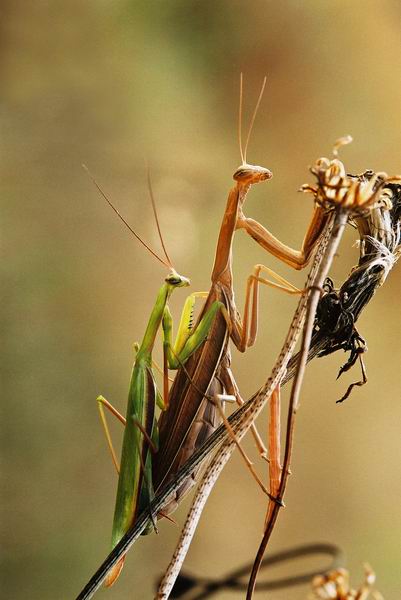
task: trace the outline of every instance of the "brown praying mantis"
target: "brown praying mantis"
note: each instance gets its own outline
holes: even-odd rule
[[[259,223],[244,216],[242,208],[251,185],[269,180],[272,176],[271,170],[246,163],[246,155],[250,136],[266,83],[265,77],[250,124],[244,150],[242,146],[241,124],[242,118],[242,78],[241,74],[239,118],[239,141],[242,163],[232,176],[236,183],[229,193],[216,247],[215,259],[211,277],[212,284],[199,318],[217,301],[223,304],[230,319],[224,318],[222,313],[217,314],[205,341],[186,363],[185,367],[178,370],[169,394],[169,410],[162,414],[159,421],[159,450],[153,462],[153,482],[156,490],[169,480],[211,433],[219,421],[215,402],[207,399],[224,393],[234,397],[239,404],[243,402],[230,367],[231,359],[228,343],[229,338],[241,353],[254,344],[258,326],[258,289],[260,283],[276,288],[291,294],[300,294],[299,290],[263,264],[256,265],[247,282],[243,321],[235,304],[233,285],[232,262],[232,246],[236,230],[242,229],[270,253],[296,269],[301,269],[307,264],[327,220],[327,210],[316,204],[301,250],[293,250],[281,242]],[[195,481],[195,473],[176,493],[164,510],[167,514],[172,512]],[[266,457],[266,450],[255,429],[254,435],[260,454]],[[260,276],[265,272],[277,281],[273,282]]]

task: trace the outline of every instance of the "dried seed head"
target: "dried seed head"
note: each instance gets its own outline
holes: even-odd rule
[[[401,176],[389,176],[383,172],[376,173],[372,172],[369,177],[357,178],[347,175],[344,165],[337,157],[331,160],[323,157],[318,159],[314,165],[310,168],[310,172],[314,175],[317,181],[317,185],[313,186],[306,184],[301,187],[301,191],[314,194],[317,204],[329,211],[339,207],[348,208],[351,214],[357,215],[376,207],[391,207],[389,191],[384,189],[387,183],[401,181]],[[339,147],[353,140],[350,135],[336,141],[333,152],[336,156]]]
[[[349,580],[349,572],[342,568],[330,572],[325,575],[315,576],[312,582],[313,597],[323,600],[366,600],[371,597],[377,600],[383,600],[381,595],[372,589],[376,578],[375,574],[369,565],[364,565],[365,573],[365,577],[364,581],[358,590],[354,590],[350,587]]]

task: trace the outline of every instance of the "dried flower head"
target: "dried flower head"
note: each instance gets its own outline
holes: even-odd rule
[[[314,186],[307,184],[303,185],[300,191],[314,194],[316,203],[326,209],[331,210],[339,207],[348,208],[354,214],[359,214],[378,206],[385,206],[390,209],[388,191],[384,189],[387,183],[401,181],[401,176],[388,176],[385,172],[376,173],[370,178],[358,179],[347,174],[343,163],[337,158],[330,160],[326,158],[321,158],[309,169],[316,178],[318,184]],[[345,136],[334,143],[333,155],[338,156],[338,149],[343,145],[352,142],[351,136]]]
[[[349,575],[348,571],[342,568],[332,571],[323,576],[321,575],[314,577],[312,582],[313,598],[317,598],[321,600],[366,600],[370,597],[376,600],[383,600],[382,594],[372,589],[376,578],[375,574],[369,565],[364,565],[365,573],[365,579],[358,590],[351,589],[349,582]]]

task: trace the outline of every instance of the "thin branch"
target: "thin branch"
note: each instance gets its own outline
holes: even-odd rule
[[[288,409],[286,438],[284,456],[278,497],[282,499],[285,493],[290,467],[292,453],[295,421],[296,414],[299,406],[299,398],[309,351],[314,321],[318,303],[323,284],[328,273],[348,219],[348,211],[340,208],[336,214],[331,237],[328,244],[324,258],[321,262],[313,286],[310,290],[304,328],[302,335],[301,349],[298,355],[298,362],[291,391]],[[255,588],[257,575],[264,556],[265,551],[275,525],[280,508],[279,504],[275,503],[270,511],[264,534],[255,559],[249,582],[246,600],[251,600]]]

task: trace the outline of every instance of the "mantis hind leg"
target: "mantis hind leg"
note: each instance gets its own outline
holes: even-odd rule
[[[111,437],[111,434],[107,422],[105,412],[105,408],[121,422],[126,427],[126,419],[119,412],[104,396],[100,395],[97,398],[99,413],[102,425],[113,462],[117,472],[119,475],[120,468],[119,464]],[[150,448],[154,454],[157,450],[157,441],[155,442],[148,434],[145,429],[139,421],[134,419],[133,424],[138,427],[148,443]]]
[[[224,413],[224,411],[221,405],[221,401],[228,401],[232,399],[235,400],[232,396],[223,394],[216,394],[214,398],[215,405],[216,405],[221,417],[230,437],[237,447],[247,467],[255,480],[263,492],[271,500],[282,505],[282,502],[277,499],[272,495],[269,492],[259,477],[254,467],[252,462],[247,455],[242,446]]]
[[[219,375],[228,394],[234,397],[238,405],[241,406],[245,403],[240,394],[238,386],[236,382],[233,374],[229,366],[222,366],[219,371]],[[268,460],[267,449],[255,425],[256,424],[252,424],[251,429],[252,434],[254,438],[257,449],[259,454],[263,459]]]
[[[102,426],[106,439],[112,459],[112,460],[118,475],[120,471],[120,467],[112,441],[110,431],[107,422],[105,414],[104,408],[107,408],[125,427],[126,423],[126,420],[112,404],[100,394],[97,398],[99,414]],[[138,352],[140,346],[138,342],[133,343],[133,348],[135,356]]]
[[[269,482],[270,494],[274,497],[278,496],[280,488],[282,469],[280,459],[281,450],[280,431],[280,411],[281,407],[280,390],[280,384],[273,391],[269,401],[269,414],[268,435],[269,457]],[[266,514],[265,524],[267,523],[273,507],[270,502]]]
[[[118,411],[107,399],[101,395],[97,397],[98,407],[100,418],[112,459],[114,465],[118,475],[120,471],[120,467],[112,441],[110,431],[107,422],[104,408],[107,408],[125,427],[126,423],[126,420]]]

